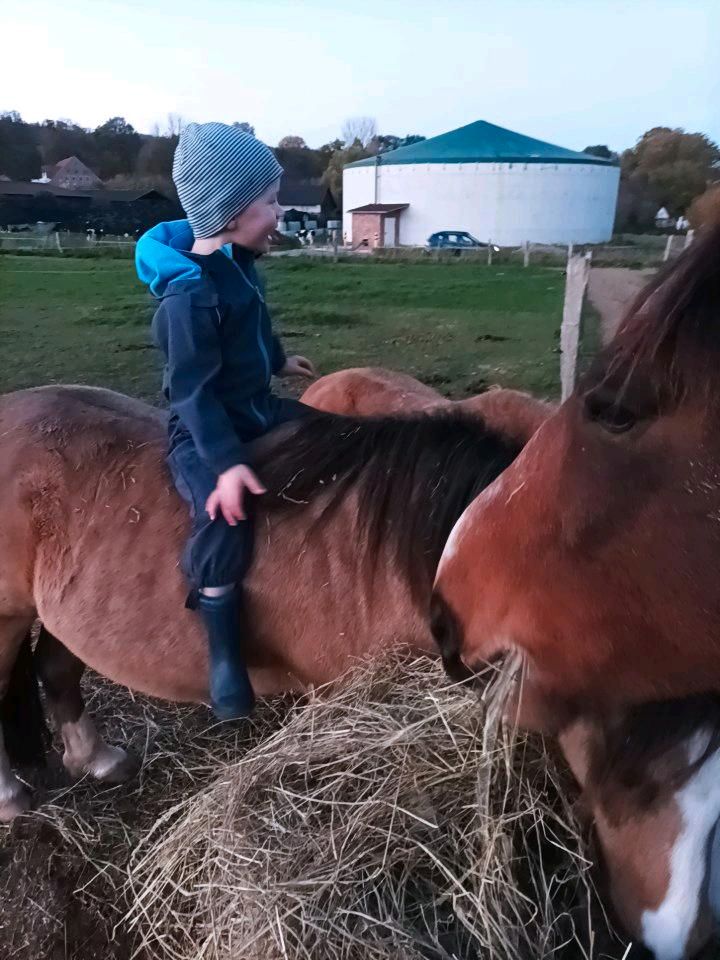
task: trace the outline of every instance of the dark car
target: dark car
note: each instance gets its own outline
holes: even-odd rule
[[[487,248],[487,244],[479,241],[466,231],[459,231],[447,230],[433,233],[427,240],[427,244],[429,248],[438,249],[455,249],[457,250],[468,249]]]

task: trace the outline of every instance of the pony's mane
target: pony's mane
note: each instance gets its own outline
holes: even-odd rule
[[[479,417],[454,412],[387,418],[356,418],[313,412],[279,443],[264,449],[257,465],[269,493],[263,504],[272,512],[302,509],[306,504],[318,502],[322,509],[314,524],[321,524],[354,489],[360,509],[355,531],[348,531],[372,565],[380,547],[390,545],[400,569],[407,573],[414,592],[428,589],[449,533],[466,506],[515,459],[522,445],[488,428]]]
[[[591,781],[606,806],[612,810],[614,803],[614,787],[618,785],[631,792],[641,806],[650,807],[684,785],[709,756],[720,748],[720,695],[709,693],[677,699],[640,704],[626,710],[618,720],[603,723],[602,741],[595,745],[591,762]],[[695,756],[688,756],[687,744],[695,735],[699,735],[701,748]]]
[[[601,381],[616,380],[621,393],[634,375],[640,371],[655,384],[658,400],[677,401],[694,389],[717,395],[718,364],[720,355],[720,224],[705,232],[675,260],[671,262],[650,281],[631,303],[613,339],[601,353],[580,385],[582,393]]]

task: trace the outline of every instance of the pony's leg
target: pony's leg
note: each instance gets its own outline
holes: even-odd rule
[[[45,691],[48,709],[61,735],[64,746],[63,764],[72,776],[78,778],[88,774],[104,782],[115,783],[123,782],[134,774],[137,764],[123,749],[106,744],[99,734],[85,707],[80,688],[80,682],[86,666],[43,627],[41,629],[35,651],[36,666]]]
[[[0,728],[0,822],[7,823],[13,820],[17,815],[30,809],[31,805],[30,794],[13,772],[7,752],[5,748],[2,730]]]
[[[9,822],[17,815],[30,809],[31,801],[30,794],[13,772],[6,748],[2,727],[0,725],[0,822]],[[32,622],[25,617],[0,617],[0,700],[5,696],[12,668],[20,646]]]

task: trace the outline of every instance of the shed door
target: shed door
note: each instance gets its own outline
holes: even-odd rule
[[[384,246],[389,247],[395,246],[396,242],[396,226],[397,222],[395,217],[386,217],[384,223]]]

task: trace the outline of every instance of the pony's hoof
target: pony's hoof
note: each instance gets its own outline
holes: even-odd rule
[[[93,775],[102,782],[112,784],[120,784],[132,779],[138,772],[140,765],[138,758],[119,747],[109,747],[108,750],[113,752],[113,758],[105,756],[101,767]]]
[[[122,783],[132,778],[138,770],[139,764],[136,758],[121,748],[103,744],[102,749],[98,750],[89,760],[77,761],[66,754],[63,760],[64,765],[70,776],[76,779],[80,779],[86,775],[105,783],[114,784]]]
[[[4,796],[0,796],[0,823],[9,823],[17,816],[30,810],[31,808],[31,797],[28,791],[20,785],[17,790],[10,795]]]

